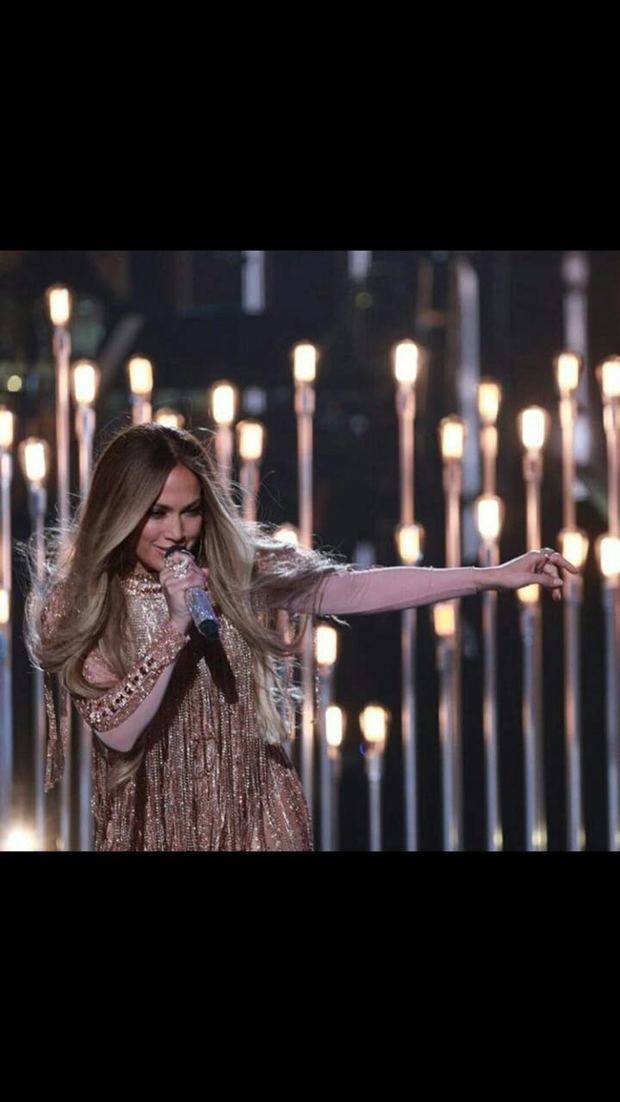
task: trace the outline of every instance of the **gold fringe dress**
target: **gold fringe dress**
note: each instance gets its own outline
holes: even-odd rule
[[[248,644],[224,615],[220,617],[220,646],[207,645],[194,627],[183,637],[171,624],[164,592],[156,574],[138,564],[121,580],[140,657],[126,678],[92,701],[71,693],[73,703],[94,734],[108,732],[129,717],[154,686],[163,668],[176,659],[176,667],[156,715],[139,738],[145,754],[136,775],[110,790],[110,768],[116,760],[128,757],[110,748],[96,736],[92,739],[92,806],[95,851],[311,851],[313,846],[311,819],[299,777],[282,746],[267,744],[257,730],[255,689]],[[289,611],[321,615],[384,612],[465,596],[478,592],[477,568],[378,567],[356,573],[349,564],[344,572],[326,575],[318,598],[292,596],[276,605]],[[60,690],[60,726],[56,724],[51,676],[45,673],[45,693],[48,722],[46,791],[62,777],[67,742],[70,699],[67,690]],[[54,620],[66,614],[58,587],[43,614],[43,631],[53,631]],[[106,663],[97,648],[83,662],[86,679],[92,681]],[[266,612],[269,603],[264,593],[254,593],[256,615]]]

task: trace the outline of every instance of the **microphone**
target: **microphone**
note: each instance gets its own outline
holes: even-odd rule
[[[186,590],[184,595],[187,608],[198,631],[208,640],[213,641],[219,637],[219,622],[208,596],[204,589],[197,587],[191,587]],[[174,553],[180,553],[188,555],[193,559],[192,553],[186,549],[172,546],[165,551],[164,558],[166,559]]]

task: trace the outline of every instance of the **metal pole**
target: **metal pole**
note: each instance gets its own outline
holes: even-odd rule
[[[91,807],[92,775],[92,732],[85,722],[79,716],[78,721],[79,751],[79,846],[81,852],[91,852],[93,844],[93,829]],[[80,495],[83,502],[86,498],[91,480],[95,422],[95,411],[90,406],[80,405],[76,411],[76,432],[79,444],[79,467]]]
[[[333,680],[333,666],[319,666],[320,686],[320,703],[317,721],[318,736],[320,740],[320,797],[321,819],[321,850],[329,852],[333,851],[334,845],[332,832],[333,820],[331,801],[331,773],[330,748],[327,743],[326,730],[326,712],[331,703]]]
[[[456,796],[456,779],[455,775],[456,757],[454,752],[455,734],[455,718],[452,689],[455,654],[454,638],[450,637],[437,640],[437,665],[439,676],[439,724],[442,786],[442,847],[444,851],[453,852],[459,848],[458,807]]]
[[[339,790],[342,768],[341,752],[338,748],[330,747],[329,761],[330,769],[330,795],[331,817],[331,829],[332,847],[334,851],[338,851],[340,847],[339,838]]]
[[[56,327],[54,333],[54,349],[56,361],[56,417],[57,493],[59,522],[65,539],[70,520],[70,422],[69,418],[70,394],[70,375],[69,368],[71,352],[71,341],[69,331],[63,327]],[[71,801],[72,779],[72,742],[71,719],[69,715],[69,728],[63,776],[60,787],[60,846],[65,852],[71,848]]]
[[[249,522],[255,522],[257,515],[257,502],[259,486],[259,471],[257,462],[253,460],[243,460],[240,465],[240,482],[242,490],[242,513],[243,519]]]
[[[315,394],[311,384],[297,381],[295,395],[295,410],[297,417],[298,439],[298,475],[300,520],[299,527],[301,543],[312,549],[313,539],[313,482],[312,478],[313,450],[313,418],[315,406]],[[314,780],[313,772],[314,666],[313,621],[310,616],[302,645],[301,661],[302,713],[302,783],[311,815],[313,808]]]
[[[528,610],[527,629],[527,661],[534,664],[527,674],[530,682],[528,700],[524,702],[524,715],[526,711],[531,725],[530,736],[532,741],[533,769],[531,776],[533,787],[532,797],[535,824],[533,835],[528,836],[533,848],[547,850],[546,812],[544,784],[544,740],[542,662],[543,654],[542,625],[542,611],[539,597]],[[529,550],[539,549],[541,545],[541,505],[540,500],[542,476],[542,454],[537,450],[529,449],[523,457],[523,471],[526,484],[527,542]]]
[[[216,431],[215,439],[216,455],[216,459],[221,481],[228,487],[232,475],[233,459],[233,429],[228,425],[218,425]]]
[[[585,846],[582,798],[581,742],[581,717],[580,713],[581,691],[581,674],[579,629],[582,600],[582,578],[567,574],[565,578],[564,609],[565,659],[565,755],[567,806],[567,849],[572,852],[581,851]]]
[[[12,457],[7,447],[0,449],[0,469],[1,565],[0,587],[6,591],[9,606],[7,623],[3,627],[0,642],[2,653],[0,659],[0,830],[8,829],[11,813],[13,770],[13,726],[12,703],[12,601],[11,520],[10,499],[12,476]]]
[[[368,748],[366,752],[366,766],[369,788],[369,818],[370,852],[381,852],[382,846],[381,817],[381,784],[383,761],[383,753],[373,748]]]
[[[454,717],[454,723],[452,733],[452,755],[454,762],[453,789],[454,816],[453,825],[453,841],[455,850],[461,850],[463,846],[462,727],[461,692],[461,641],[460,600],[453,601],[455,627],[453,639],[453,652],[450,668],[451,711]],[[459,460],[448,459],[444,467],[444,487],[446,494],[446,563],[447,567],[457,567],[461,565],[460,542],[460,500],[462,485],[462,469]]]
[[[606,699],[608,831],[608,843],[610,852],[620,851],[619,792],[620,766],[619,760],[620,748],[620,605],[618,579],[610,580],[604,579],[603,584],[603,603],[605,622],[605,658],[606,680],[605,689]]]
[[[503,838],[501,818],[498,749],[497,686],[497,593],[493,591],[485,591],[482,595],[482,611],[484,651],[483,688],[483,721],[486,793],[486,846],[489,851],[498,851],[503,849]],[[480,557],[484,566],[493,567],[499,565],[499,553],[496,543],[483,544]]]
[[[522,719],[524,748],[525,810],[525,846],[528,853],[540,849],[540,839],[537,831],[539,792],[538,787],[536,723],[534,702],[535,680],[535,622],[534,609],[529,605],[524,605],[521,610],[521,626],[523,649]]]
[[[35,808],[35,830],[42,849],[46,849],[45,810],[45,791],[46,717],[44,691],[44,672],[35,668],[33,690],[33,709],[35,725],[34,768]],[[35,556],[37,581],[42,583],[45,567],[44,521],[47,505],[47,492],[42,486],[30,485],[28,493],[31,524],[35,534]]]
[[[152,404],[149,399],[142,395],[132,395],[132,422],[134,426],[152,422]]]
[[[417,818],[417,721],[415,683],[417,614],[415,609],[406,609],[401,613],[401,672],[402,688],[401,719],[404,766],[405,825],[405,847],[407,851],[416,851],[418,847]],[[414,490],[415,486],[414,467],[415,460],[414,433],[416,403],[413,384],[400,383],[396,397],[396,404],[399,426],[400,498],[400,520],[402,526],[412,525],[414,521]]]

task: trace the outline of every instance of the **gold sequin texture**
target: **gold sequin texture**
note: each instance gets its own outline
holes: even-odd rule
[[[313,849],[312,824],[300,780],[283,747],[267,744],[256,727],[256,699],[249,646],[225,615],[220,617],[220,644],[209,646],[194,629],[184,638],[171,626],[165,596],[157,577],[138,564],[122,582],[140,659],[124,680],[93,701],[73,696],[78,711],[96,731],[108,732],[130,715],[153,687],[163,667],[176,659],[175,669],[159,709],[145,732],[145,756],[136,775],[109,791],[110,767],[121,756],[93,735],[91,805],[94,821],[94,848],[98,851],[309,851]],[[46,790],[61,778],[66,749],[68,693],[60,691],[60,731],[56,727],[51,677],[45,676],[45,697],[48,720]],[[49,623],[62,610],[49,608]]]

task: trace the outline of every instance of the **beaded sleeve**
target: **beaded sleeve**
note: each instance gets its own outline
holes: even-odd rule
[[[148,650],[131,669],[123,680],[119,681],[97,698],[89,699],[72,694],[73,701],[80,715],[91,728],[98,732],[108,732],[125,721],[151,692],[162,670],[172,662],[190,639],[189,635],[181,635],[168,620],[157,632]],[[83,671],[87,680],[94,680],[94,675],[103,672],[102,658],[92,651],[85,661]]]

